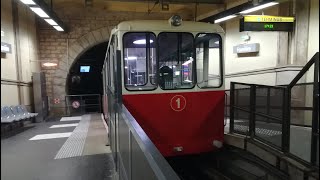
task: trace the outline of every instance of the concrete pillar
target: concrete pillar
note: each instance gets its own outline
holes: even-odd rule
[[[292,3],[294,3],[293,10],[293,15],[294,13],[296,19],[295,23],[294,38],[294,45],[292,51],[292,64],[297,65],[305,65],[308,60],[308,43],[309,23],[310,2],[310,0],[296,0]]]
[[[278,57],[277,66],[282,66],[290,64],[289,59],[289,34],[292,34],[289,32],[279,32],[278,47],[279,51],[278,52]],[[292,1],[286,1],[288,2],[280,3],[279,6],[279,16],[291,16],[291,13],[293,12],[290,12],[292,8]]]

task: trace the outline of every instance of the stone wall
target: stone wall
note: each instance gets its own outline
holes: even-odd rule
[[[50,103],[50,114],[60,114],[64,112],[64,97],[66,94],[66,80],[69,69],[74,61],[87,50],[96,45],[103,42],[108,41],[110,30],[121,21],[139,19],[168,19],[174,14],[164,13],[153,13],[149,14],[145,13],[129,12],[107,12],[102,9],[71,7],[66,7],[63,9],[55,9],[55,11],[69,29],[68,33],[59,32],[51,27],[42,19],[38,19],[39,49],[40,51],[39,56],[40,60],[45,61],[58,62],[58,67],[42,67],[42,71],[44,71],[46,75],[46,85]],[[191,20],[193,16],[189,15],[181,15],[184,20]],[[53,98],[60,98],[60,104],[53,104]]]

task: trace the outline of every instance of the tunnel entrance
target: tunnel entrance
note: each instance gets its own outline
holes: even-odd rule
[[[91,48],[81,55],[73,64],[70,68],[67,78],[66,87],[67,94],[66,99],[69,113],[74,114],[79,114],[91,112],[101,112],[101,96],[103,93],[103,81],[101,73],[103,66],[105,55],[107,48],[108,42],[103,42]]]

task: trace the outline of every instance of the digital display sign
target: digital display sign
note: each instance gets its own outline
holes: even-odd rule
[[[80,72],[90,72],[90,66],[80,66]]]
[[[240,20],[240,32],[243,31],[284,31],[289,32],[293,31],[294,23],[294,17],[289,17],[269,16],[260,16],[253,15],[249,16],[245,16],[241,19]]]

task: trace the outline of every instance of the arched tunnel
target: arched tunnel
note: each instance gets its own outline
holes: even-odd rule
[[[73,113],[82,112],[101,112],[101,96],[103,93],[103,79],[101,73],[105,57],[105,53],[107,48],[108,42],[103,42],[91,48],[85,52],[77,59],[75,61],[70,68],[67,78],[66,87],[67,96],[66,96],[68,111]],[[73,102],[79,102],[80,108],[74,108]]]

